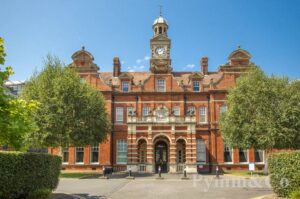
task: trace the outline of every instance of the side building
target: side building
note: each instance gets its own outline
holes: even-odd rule
[[[169,26],[165,18],[159,16],[152,25],[153,35],[150,41],[151,58],[149,72],[130,72],[122,71],[119,57],[113,59],[113,72],[99,72],[99,68],[94,62],[94,56],[83,48],[73,54],[70,66],[77,70],[81,77],[88,83],[100,91],[105,97],[107,110],[113,125],[112,131],[109,135],[107,141],[96,146],[71,146],[60,151],[56,148],[48,149],[51,154],[63,154],[63,169],[89,169],[96,170],[111,166],[116,171],[130,169],[139,172],[157,172],[159,165],[163,171],[172,173],[179,172],[186,166],[188,172],[205,172],[214,171],[217,164],[222,170],[248,169],[248,164],[254,162],[258,171],[264,168],[264,152],[256,149],[239,149],[230,147],[224,143],[219,127],[219,121],[220,113],[227,110],[226,103],[226,97],[228,89],[234,86],[237,78],[248,70],[252,64],[250,53],[239,47],[228,56],[228,63],[220,66],[218,71],[212,72],[208,70],[208,57],[203,57],[200,61],[199,71],[195,72],[175,72],[172,67],[170,54],[171,46],[171,41],[167,34]]]

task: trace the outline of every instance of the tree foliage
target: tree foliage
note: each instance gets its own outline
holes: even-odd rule
[[[26,149],[29,144],[28,139],[30,133],[34,132],[37,128],[32,118],[32,116],[37,107],[37,102],[33,101],[27,101],[19,99],[14,98],[5,92],[4,83],[9,77],[13,72],[11,67],[5,67],[7,68],[2,72],[0,68],[0,145],[7,145],[14,148],[16,150]],[[4,39],[0,38],[0,65],[4,65],[5,60],[5,56],[3,40]]]
[[[24,87],[22,97],[25,99],[29,99],[38,100],[41,104],[34,117],[39,129],[36,133],[32,134],[31,141],[38,146],[57,146],[78,145],[95,144],[103,141],[110,129],[110,124],[108,119],[102,94],[83,82],[81,80],[77,73],[70,68],[64,66],[58,58],[48,56],[44,67],[40,73],[34,74]]]
[[[259,149],[286,148],[300,148],[300,87],[298,82],[291,83],[287,78],[273,76],[269,77],[262,72],[259,68],[255,67],[246,74],[238,78],[236,86],[228,92],[227,99],[228,111],[222,114],[220,124],[220,128],[226,142],[234,147],[239,147],[244,148],[253,147]]]

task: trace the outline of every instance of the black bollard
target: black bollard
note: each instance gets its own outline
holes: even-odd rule
[[[219,179],[219,168],[220,167],[216,166],[216,178]]]
[[[185,165],[183,172],[184,176],[180,179],[184,180],[188,180],[189,178],[187,176],[187,169]]]
[[[129,167],[128,172],[128,177],[127,175],[126,179],[134,179],[134,177],[132,175],[131,167]]]
[[[159,165],[158,170],[159,174],[159,178],[161,178],[161,167]]]
[[[129,168],[129,175],[131,178],[131,168]]]

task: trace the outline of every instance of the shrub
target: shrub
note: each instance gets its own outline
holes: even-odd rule
[[[270,155],[269,160],[268,158],[270,177],[271,183],[273,190],[277,195],[282,197],[286,197],[292,192],[296,190],[300,187],[300,152],[298,151],[299,152],[294,152],[278,153]]]
[[[52,191],[49,189],[45,189],[46,188],[42,189],[39,189],[35,191],[28,194],[28,198],[31,199],[48,199]]]
[[[37,196],[38,194],[42,195],[46,192],[47,188],[50,192],[55,189],[58,183],[61,165],[61,158],[58,156],[54,156],[49,154],[35,153],[6,152],[0,152],[0,198],[10,199],[21,198],[31,199],[35,195]]]
[[[290,197],[292,199],[300,199],[300,188],[299,188],[295,191],[291,192]]]

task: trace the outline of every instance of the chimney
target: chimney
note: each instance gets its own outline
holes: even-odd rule
[[[114,57],[113,62],[113,75],[114,77],[118,77],[120,75],[121,71],[121,66],[120,62],[119,57]]]
[[[205,75],[209,74],[208,73],[208,57],[202,57],[201,60],[201,72]]]

